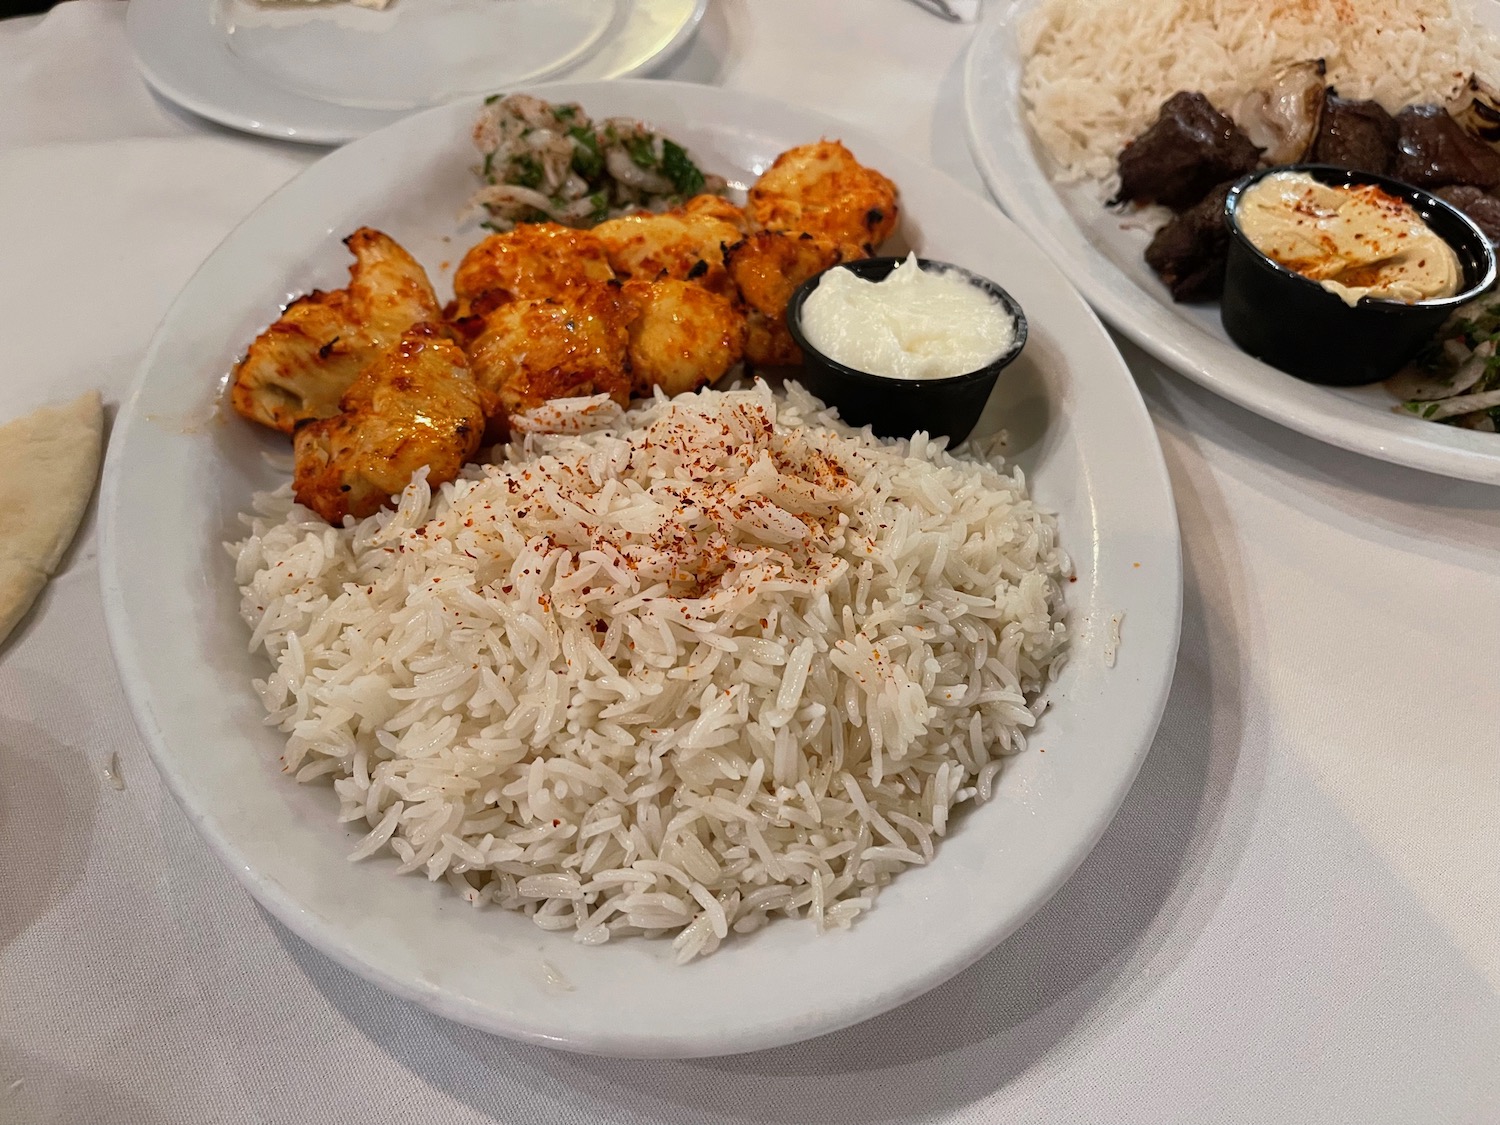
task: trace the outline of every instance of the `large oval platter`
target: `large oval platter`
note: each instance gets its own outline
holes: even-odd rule
[[[394,874],[395,859],[345,860],[358,834],[335,823],[335,799],[322,785],[297,786],[277,769],[282,736],[266,726],[250,681],[268,668],[249,653],[225,541],[236,538],[252,493],[286,479],[264,454],[285,451],[285,442],[215,411],[226,371],[289,294],[342,284],[347,258],[339,238],[365,223],[386,230],[429,266],[442,290],[452,266],[481,232],[457,218],[474,185],[468,135],[475,104],[445,106],[405,120],[328,156],[263,204],[203,264],[161,326],[114,432],[104,491],[103,584],[110,634],[130,701],[164,778],[206,840],[253,895],[289,928],[357,973],[440,1014],[511,1037],[586,1052],[643,1056],[705,1055],[763,1048],[830,1031],[902,1003],[959,971],[1019,927],[1071,874],[1107,826],[1148,750],[1170,687],[1182,609],[1179,539],[1168,479],[1150,421],[1123,361],[1093,312],[1034,244],[989,203],[874,137],[805,110],[738,93],[669,82],[556,84],[537,93],[582,103],[593,116],[638,116],[684,142],[704,166],[744,186],[787,146],[837,136],[899,184],[905,213],[899,240],[997,279],[1021,301],[1030,320],[1031,341],[990,402],[979,431],[1004,430],[1041,503],[1057,512],[1078,578],[1066,588],[1074,646],[1033,746],[1007,766],[994,800],[962,816],[930,866],[904,872],[850,930],[817,936],[809,922],[783,919],[684,968],[673,965],[669,942],[629,938],[591,949],[499,908],[473,909],[444,885]],[[1115,618],[1123,614],[1123,640],[1113,667],[1106,658]]]
[[[997,9],[977,30],[967,57],[964,104],[971,150],[986,184],[1008,215],[1030,232],[1078,289],[1111,325],[1160,360],[1218,394],[1262,416],[1324,442],[1375,458],[1456,478],[1500,485],[1500,436],[1428,422],[1396,409],[1398,403],[1382,385],[1338,389],[1305,383],[1245,354],[1230,340],[1219,322],[1218,304],[1176,305],[1142,257],[1151,233],[1144,225],[1103,206],[1103,193],[1094,183],[1058,184],[1050,176],[1050,164],[1027,124],[1019,90],[1024,61],[1019,28],[1040,0],[1023,0]],[[1479,13],[1490,23],[1500,23],[1500,4],[1483,4]]]

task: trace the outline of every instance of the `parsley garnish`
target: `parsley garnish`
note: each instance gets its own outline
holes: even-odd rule
[[[662,169],[671,181],[679,194],[685,197],[701,193],[706,179],[681,146],[668,139],[664,139]]]
[[[524,154],[514,159],[512,167],[511,182],[527,188],[535,189],[542,184],[544,177],[544,171],[540,162],[534,157],[528,154]]]
[[[574,127],[567,132],[577,143],[572,158],[572,169],[587,180],[592,181],[602,174],[604,167],[604,160],[598,139],[592,131],[583,127]]]
[[[638,133],[626,139],[624,143],[627,152],[633,163],[644,169],[654,169],[658,164],[653,143],[649,135]]]

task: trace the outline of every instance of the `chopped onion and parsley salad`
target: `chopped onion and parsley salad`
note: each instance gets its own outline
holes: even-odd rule
[[[1424,419],[1492,433],[1500,429],[1500,301],[1500,294],[1493,290],[1460,307],[1416,360],[1386,384],[1403,401],[1400,408]]]
[[[728,186],[723,178],[702,173],[682,146],[633,119],[617,117],[595,124],[577,104],[552,104],[526,94],[489,97],[474,127],[474,142],[483,159],[479,172],[486,185],[472,200],[489,214],[484,227],[503,232],[522,222],[549,221],[573,227],[584,227],[639,210],[663,211],[703,193],[722,194]]]

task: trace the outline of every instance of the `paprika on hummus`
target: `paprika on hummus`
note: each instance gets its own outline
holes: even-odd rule
[[[1353,307],[1363,296],[1412,304],[1456,295],[1461,285],[1462,270],[1455,250],[1432,230],[1409,203],[1373,185],[1329,186],[1300,171],[1268,174],[1244,192],[1235,209],[1239,228],[1253,245],[1273,261],[1318,283]]]

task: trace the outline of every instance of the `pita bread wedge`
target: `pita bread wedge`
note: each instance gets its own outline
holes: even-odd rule
[[[103,414],[99,393],[91,391],[66,406],[43,408],[0,427],[0,644],[26,613],[62,559],[75,534],[95,486],[102,448]]]

